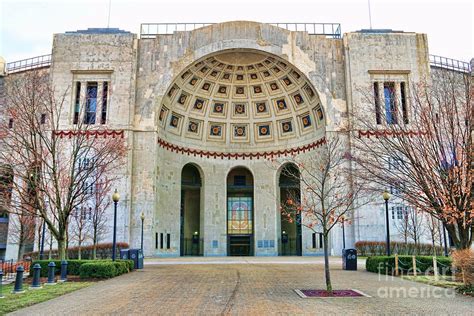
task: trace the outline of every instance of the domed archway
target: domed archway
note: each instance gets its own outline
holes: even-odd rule
[[[286,149],[300,149],[311,144],[324,135],[324,126],[325,118],[320,100],[316,90],[304,74],[288,62],[274,55],[262,51],[261,50],[226,50],[206,56],[185,68],[172,82],[161,101],[158,117],[160,144],[166,146],[178,145],[189,152],[195,149],[208,152],[249,154],[259,152]]]

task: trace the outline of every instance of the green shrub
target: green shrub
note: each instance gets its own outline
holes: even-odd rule
[[[96,245],[96,253],[97,259],[107,259],[112,257],[112,243],[101,243]],[[81,254],[82,260],[87,259],[92,260],[93,256],[93,245],[82,245],[81,248]],[[79,247],[75,246],[76,247],[69,247],[67,250],[67,258],[77,260],[78,256]],[[129,244],[122,242],[118,242],[116,245],[117,257],[119,257],[120,250],[129,248]],[[39,258],[38,250],[34,252],[29,252],[24,254],[24,257],[29,257],[34,260]],[[58,249],[52,249],[51,252],[52,258],[57,259],[59,258]],[[49,251],[45,251],[45,255],[49,253]]]
[[[104,262],[113,262],[110,260],[67,260],[68,264],[68,275],[80,275],[80,269],[83,264],[91,263]],[[41,277],[47,277],[48,273],[48,266],[49,262],[53,261],[55,264],[55,271],[56,275],[60,275],[61,262],[60,260],[37,260],[33,261],[31,266],[32,268],[34,264],[39,263],[42,269],[40,273]],[[134,266],[134,260],[118,260],[115,262],[120,262],[120,268],[117,264],[116,268],[120,270],[120,274],[126,273],[133,270]]]
[[[116,261],[112,263],[115,265],[117,271],[117,275],[119,275],[123,274],[128,273],[128,263],[120,261]]]
[[[116,266],[116,262],[107,262],[101,261],[103,262],[92,262],[81,265],[80,270],[80,279],[95,278],[111,278],[117,276],[118,272]]]
[[[456,291],[462,294],[467,295],[474,296],[474,285],[462,285],[457,287],[456,286]]]
[[[126,259],[128,260],[121,259],[117,259],[116,261],[120,262],[124,262],[128,265],[127,266],[128,271],[133,271],[135,267],[134,260]]]
[[[441,255],[443,252],[443,248],[439,246],[434,247],[430,244],[426,244],[416,243],[418,244],[411,243],[397,242],[393,241],[389,244],[391,245],[392,253],[396,253],[400,255]],[[359,241],[355,243],[355,247],[359,256],[381,256],[385,255],[386,251],[386,243],[382,241]]]
[[[366,271],[384,274],[394,274],[395,270],[395,256],[374,256],[372,257],[368,257],[366,261]],[[433,264],[433,256],[416,256],[416,267],[418,272],[423,273],[429,273],[434,271]],[[452,274],[452,266],[451,268],[452,260],[448,257],[436,257],[438,269],[438,272],[443,275],[448,275]],[[400,273],[406,274],[413,272],[412,260],[412,256],[398,256],[398,265]]]

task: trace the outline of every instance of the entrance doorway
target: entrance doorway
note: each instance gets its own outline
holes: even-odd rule
[[[201,191],[202,183],[200,173],[196,166],[188,164],[183,167],[181,177],[181,198],[180,221],[180,256],[201,256],[203,253],[203,244],[200,231],[201,211]]]
[[[296,216],[289,218],[280,213],[281,229],[279,251],[281,256],[302,256],[302,237],[301,214],[296,214]],[[283,205],[289,198],[299,204],[300,202],[300,173],[297,167],[293,164],[287,164],[283,166],[279,179],[280,197],[280,204]]]
[[[251,256],[254,254],[253,221],[254,214],[253,209],[253,177],[249,170],[242,168],[236,168],[230,171],[227,178],[227,250],[228,256]]]

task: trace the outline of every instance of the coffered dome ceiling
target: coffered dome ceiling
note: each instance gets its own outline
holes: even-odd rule
[[[286,61],[268,53],[253,51],[226,51],[203,58],[190,65],[176,77],[162,98],[158,118],[161,130],[160,137],[167,142],[186,147],[227,152],[251,152],[284,148],[288,146],[301,146],[316,141],[324,135],[324,115],[317,92],[305,76]]]

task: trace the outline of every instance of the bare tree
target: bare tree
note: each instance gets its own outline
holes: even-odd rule
[[[100,241],[103,235],[107,233],[107,224],[108,220],[106,216],[106,211],[111,203],[111,201],[109,193],[111,190],[112,181],[106,177],[102,179],[96,179],[95,184],[95,189],[91,197],[93,199],[92,202],[91,227],[91,234],[93,246],[93,259],[96,259],[97,255],[97,245]]]
[[[398,196],[416,208],[420,209],[443,222],[456,248],[461,249],[469,248],[472,244],[474,230],[473,221],[474,191],[472,187],[474,179],[471,170],[474,155],[473,151],[472,126],[473,118],[472,95],[473,95],[471,74],[464,74],[451,71],[434,71],[430,80],[424,80],[401,92],[402,100],[389,90],[384,92],[386,102],[382,101],[377,91],[368,94],[367,90],[360,92],[365,100],[364,109],[373,109],[363,112],[353,113],[355,128],[359,128],[358,137],[354,138],[354,160],[357,164],[358,176],[380,187],[396,187],[399,192]],[[380,110],[385,104],[385,111]]]
[[[63,116],[66,112],[65,101],[69,95],[68,91],[58,96],[47,73],[40,71],[28,71],[23,74],[13,76],[6,81],[6,113],[11,119],[12,124],[2,124],[0,132],[0,161],[8,162],[12,168],[15,176],[13,191],[16,193],[9,211],[18,214],[28,212],[44,219],[51,233],[57,241],[60,259],[65,259],[67,227],[73,210],[81,206],[88,197],[83,194],[86,183],[91,177],[95,179],[107,174],[120,163],[125,151],[124,140],[112,134],[102,125],[91,124],[90,116],[96,113],[85,112],[86,108],[95,108],[100,101],[93,95],[87,95],[84,102],[75,105],[80,111],[79,119],[72,122]]]
[[[426,236],[430,238],[434,253],[434,255],[438,255],[436,253],[436,243],[438,242],[439,245],[442,246],[442,242],[441,238],[439,220],[435,218],[430,214],[424,214],[425,218],[426,226]]]
[[[28,251],[32,251],[32,249],[25,250],[28,248],[32,248],[34,242],[35,234],[35,223],[36,217],[27,212],[23,212],[22,214],[16,214],[10,217],[8,231],[9,241],[13,243],[18,245],[18,249],[17,258],[18,261],[22,260],[24,253]]]
[[[82,206],[83,207],[76,208],[73,213],[71,222],[69,225],[69,233],[73,240],[77,242],[78,248],[78,259],[81,260],[82,258],[82,246],[84,242],[88,238],[90,233],[90,222],[91,212],[92,212],[91,208]]]
[[[288,177],[292,177],[300,181],[302,194],[300,199],[298,196],[288,198],[286,202],[281,206],[281,211],[284,218],[291,222],[300,220],[302,225],[322,234],[323,238],[325,269],[326,290],[332,294],[332,286],[329,265],[329,235],[331,230],[345,218],[350,218],[352,211],[356,206],[355,201],[363,196],[364,185],[355,185],[352,189],[348,187],[348,173],[346,168],[348,161],[341,137],[328,135],[325,144],[320,153],[315,153],[308,158],[289,158],[285,160],[298,166],[300,172],[296,173],[287,171],[292,169],[285,169],[281,172],[286,172]]]

